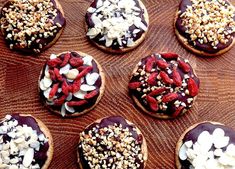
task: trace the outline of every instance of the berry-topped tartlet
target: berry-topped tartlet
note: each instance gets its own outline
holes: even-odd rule
[[[11,115],[6,115],[4,119],[0,123],[0,162],[1,160],[0,167],[2,169],[47,169],[49,166],[53,156],[53,141],[50,132],[46,126],[39,120],[30,115],[22,114],[13,114]]]
[[[204,122],[196,124],[192,126],[183,133],[178,142],[176,148],[176,165],[177,169],[235,169],[235,131],[231,128],[224,125],[216,122],[212,122],[208,121],[209,122]]]
[[[208,56],[213,56],[220,55],[228,51],[233,46],[235,42],[234,38],[235,32],[235,9],[233,5],[227,0],[182,0],[179,7],[175,21],[175,31],[178,38],[181,43],[189,50],[199,55]]]
[[[79,52],[66,52],[57,55],[53,54],[50,56],[50,60],[47,61],[41,72],[39,79],[39,86],[40,94],[41,98],[45,104],[51,111],[64,116],[78,116],[83,114],[89,111],[94,108],[101,98],[104,92],[105,78],[101,67],[98,63],[93,57],[83,53]]]
[[[195,99],[198,94],[199,90],[199,80],[195,74],[193,69],[187,60],[180,57],[174,53],[162,53],[160,54],[153,54],[141,60],[136,67],[133,72],[133,74],[129,83],[129,88],[130,94],[137,105],[139,107],[145,112],[153,116],[158,118],[167,119],[174,118],[181,115],[191,108]]]
[[[78,163],[81,169],[92,169],[96,168],[98,169],[102,168],[111,169],[144,169],[148,158],[148,153],[146,141],[140,130],[133,124],[129,121],[119,116],[112,116],[97,120],[93,123],[86,127],[84,131],[80,134],[80,138],[77,155],[78,155]]]
[[[48,48],[54,44],[61,34],[64,28],[66,23],[63,10],[60,4],[57,0],[10,0],[5,3],[6,4],[2,7],[0,17],[1,31],[7,43],[11,49],[13,49],[28,53],[39,53]]]
[[[149,23],[149,19],[147,11],[143,3],[139,0],[115,0],[117,1],[109,0],[94,0],[90,7],[88,9],[86,14],[87,34],[88,38],[97,46],[105,51],[115,53],[121,53],[129,51],[137,47],[144,39],[146,35],[148,29]]]

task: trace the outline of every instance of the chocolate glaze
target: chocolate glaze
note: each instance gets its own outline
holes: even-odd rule
[[[198,40],[195,40],[196,44],[195,46],[193,43],[194,42],[190,40],[190,34],[186,33],[186,28],[182,25],[183,19],[179,16],[186,11],[187,7],[188,6],[192,6],[192,4],[191,0],[182,0],[179,6],[179,11],[181,11],[178,15],[175,25],[176,28],[180,34],[188,40],[189,45],[193,46],[191,47],[198,49],[196,50],[201,50],[207,53],[212,53],[210,54],[216,53],[226,48],[230,45],[232,44],[233,40],[232,38],[228,39],[229,41],[225,44],[219,43],[216,47],[218,48],[216,49],[215,50],[211,44],[212,43],[206,43],[201,44]],[[234,37],[235,33],[234,33],[230,35]],[[235,21],[235,14],[233,18]],[[230,2],[226,1],[227,4]],[[207,0],[209,1],[211,0]]]
[[[65,26],[66,22],[66,21],[63,15],[60,10],[61,9],[58,9],[57,5],[55,1],[56,0],[49,0],[54,4],[54,8],[57,9],[57,15],[53,21],[55,23],[51,26],[56,26],[56,23],[58,23],[62,26],[60,28],[58,27],[56,28],[57,32],[57,33],[54,33],[53,36],[49,36],[48,38],[43,38],[45,37],[39,38],[41,37],[37,36],[36,40],[32,41],[32,42],[29,48],[27,45],[27,47],[23,48],[19,46],[15,46],[14,44],[14,49],[16,49],[27,53],[31,53],[34,52],[33,49],[39,49],[40,51],[45,50],[47,45],[54,40],[56,36],[61,29]],[[10,31],[6,31],[4,28],[4,33],[6,42],[8,45],[13,44],[19,43],[15,40],[6,39],[7,34],[12,32]],[[1,8],[9,8],[9,7],[12,3],[13,2],[9,1]],[[0,17],[6,17],[2,9],[1,12]],[[30,40],[32,36],[27,36],[26,41]],[[43,47],[41,50],[39,47],[40,43]],[[50,14],[49,19],[52,19],[53,16],[51,15]],[[6,24],[8,24],[7,22]],[[33,33],[32,35],[34,35]]]
[[[199,136],[203,131],[208,131],[211,135],[216,128],[220,128],[224,130],[225,134],[225,136],[228,136],[230,138],[229,143],[230,144],[235,144],[235,131],[233,129],[223,125],[217,124],[212,124],[208,122],[206,122],[198,125],[187,133],[186,134],[183,139],[183,143],[184,143],[191,140],[194,144],[196,142]],[[191,164],[188,160],[184,160],[184,161],[179,159],[182,166],[181,169],[189,169],[189,167]],[[211,150],[215,150],[215,149],[214,145],[211,149]],[[225,151],[226,149],[226,147],[221,150]]]
[[[168,115],[172,115],[176,110],[174,103],[174,101],[168,103],[168,107],[166,111],[163,111],[159,109],[157,112],[152,112],[152,111],[148,105],[148,104],[145,99],[143,99],[141,98],[144,93],[143,94],[142,89],[140,92],[136,90],[130,90],[130,95],[132,95],[137,98],[139,102],[140,102],[142,106],[146,108],[149,112],[156,113],[162,113]],[[190,105],[187,101],[188,98],[192,98],[188,95],[183,96],[181,95],[182,91],[178,91],[180,92],[177,92],[179,97],[178,98],[177,100],[181,101],[186,103],[186,109],[190,109],[189,108],[188,106]],[[191,71],[187,74],[191,77],[192,75],[194,76],[193,78],[199,87],[200,83],[200,82],[196,75],[195,75],[191,66],[190,64]],[[152,56],[148,56],[148,57],[142,59],[141,61],[141,65],[137,67],[143,69],[143,67],[146,63],[147,59],[151,57]],[[136,76],[132,76],[130,82],[139,82],[140,75]],[[180,74],[182,79],[183,79],[185,74],[182,70],[177,67],[177,70]],[[166,61],[170,66],[171,70],[173,70],[173,65],[169,62],[173,60],[166,60]],[[154,55],[158,60],[160,59],[158,55],[154,54]],[[172,79],[172,74],[169,74],[167,73],[171,79]],[[139,88],[144,89],[144,87],[142,86]],[[170,92],[168,88],[167,93],[169,93]],[[173,83],[173,88],[176,87]],[[158,70],[154,71],[159,73],[159,72]]]
[[[89,103],[82,106],[76,107],[74,107],[76,113],[77,112],[83,112],[85,110],[90,108],[95,105],[96,102],[98,97],[99,97],[100,93],[100,88],[102,84],[102,82],[101,75],[97,80],[95,84],[94,85],[99,92],[99,94],[94,97],[91,99],[87,100],[88,102]],[[92,63],[93,70],[89,73],[95,73],[95,72],[99,74],[99,71],[97,63],[93,60]],[[59,111],[61,111],[61,106],[49,105],[51,109]],[[47,104],[46,102],[47,98],[45,98],[45,97],[42,90],[40,90],[40,96],[44,103]],[[45,73],[46,63],[43,68],[42,73],[40,79],[41,81],[45,75]],[[73,57],[77,57],[81,58],[81,57],[78,53],[74,52],[71,52],[71,54]],[[84,99],[79,99],[73,96],[71,101],[79,101]],[[64,79],[65,80],[66,80],[69,85],[72,84],[72,83],[68,81],[65,75],[62,75]],[[59,98],[63,95],[62,92],[60,93],[57,92],[56,96]],[[58,56],[62,59],[64,58],[65,54],[61,54],[63,55]],[[55,83],[59,83],[54,81],[53,80],[52,87]],[[71,113],[66,110],[67,115],[68,114],[72,114]],[[61,82],[59,86],[61,89],[62,84]],[[86,83],[86,79],[84,77],[84,83]],[[71,66],[71,69],[76,68]]]
[[[21,126],[26,125],[30,127],[34,130],[37,131],[37,135],[39,136],[41,134],[45,135],[41,130],[36,121],[33,117],[29,116],[22,116],[19,114],[11,114],[12,118],[9,120],[17,120],[18,122],[18,126]],[[39,151],[35,151],[34,153],[34,157],[35,161],[31,163],[33,164],[39,164],[40,168],[44,165],[48,157],[47,154],[49,147],[49,142],[42,144],[41,143]],[[11,139],[7,134],[3,134],[3,139],[4,143],[11,140]],[[11,159],[15,157],[16,156],[10,156]],[[3,124],[3,122],[1,122],[0,125],[1,127]],[[23,161],[23,158],[22,159]]]
[[[136,29],[140,29],[140,31],[136,34],[135,38],[132,33],[131,35],[131,39],[132,37],[134,42],[141,38],[141,36],[146,32],[140,28],[138,28],[134,25],[132,25],[129,29],[130,32],[132,32]],[[144,14],[145,11],[141,7],[138,0],[133,0],[136,2],[136,6],[141,9],[139,16],[140,17],[142,22],[143,22],[145,26],[149,26],[148,25],[145,19]],[[86,24],[87,22],[88,29],[93,28],[95,26],[91,18],[92,14],[92,13],[87,12],[85,16]],[[102,46],[106,47],[105,44],[106,41],[104,40],[99,40],[104,36],[100,34],[98,34],[94,39],[90,39],[94,42]],[[120,46],[117,40],[114,40],[112,44],[109,48],[116,50],[120,49],[120,47],[127,48],[127,44],[122,44],[122,46]],[[97,4],[98,0],[94,0],[90,7],[95,8],[97,8]],[[122,39],[122,41],[125,40],[129,39],[124,37],[126,36],[123,36]],[[121,13],[120,13],[123,18],[125,18]],[[105,18],[101,18],[102,22],[104,19]],[[120,10],[123,12],[124,12],[124,10]],[[101,12],[97,13],[100,14]]]
[[[136,127],[127,123],[127,122],[123,117],[117,116],[110,116],[110,117],[102,119],[100,123],[94,123],[89,126],[84,130],[85,134],[89,134],[87,133],[92,130],[95,126],[97,128],[98,126],[98,130],[109,126],[113,126],[115,124],[119,125],[121,124],[123,129],[128,128],[130,132],[131,134],[132,132],[132,137],[138,141],[140,145],[140,147],[143,142],[143,136],[140,134],[136,134],[138,133],[134,130]],[[84,159],[83,151],[81,146],[81,142],[80,142],[78,147],[78,151],[80,159],[80,161],[84,169],[91,169],[89,165],[88,166],[88,161]],[[137,169],[143,169],[144,167],[144,163],[140,163],[142,162],[137,158],[136,159],[136,163],[140,164],[140,167]],[[108,164],[108,159],[107,162]],[[110,168],[112,168],[111,166]]]

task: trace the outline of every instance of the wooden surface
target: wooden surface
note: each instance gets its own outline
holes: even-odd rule
[[[43,121],[49,128],[54,138],[55,150],[54,157],[49,169],[76,169],[76,148],[80,133],[85,127],[96,119],[111,115],[120,115],[134,122],[142,131],[147,140],[149,152],[149,157],[146,169],[174,169],[174,157],[175,145],[182,132],[191,125],[200,121],[209,120],[218,121],[235,128],[235,47],[230,51],[224,55],[214,58],[208,59],[196,57],[181,46],[174,35],[173,22],[175,12],[180,0],[143,0],[148,10],[150,18],[150,29],[144,42],[134,51],[121,55],[113,55],[104,53],[92,45],[85,36],[84,16],[87,8],[92,0],[60,0],[66,15],[67,21],[67,25],[64,32],[56,44],[38,57],[27,57],[15,52],[10,51],[6,46],[2,37],[0,39],[0,106],[1,118],[7,113],[21,112],[19,113],[30,113]],[[175,120],[170,120],[164,121],[155,119],[149,116],[144,114],[136,108],[128,94],[127,86],[132,70],[141,58],[153,52],[158,52],[161,51],[169,51],[176,52],[184,57],[189,59],[196,67],[196,71],[201,81],[201,87],[199,95],[191,111],[182,117]],[[106,74],[106,90],[102,99],[96,108],[89,113],[79,118],[65,119],[50,113],[40,102],[37,90],[37,82],[40,71],[44,63],[51,53],[59,53],[68,50],[78,50],[92,55],[100,62]],[[5,0],[0,0],[1,6]],[[235,0],[231,1],[235,5]]]

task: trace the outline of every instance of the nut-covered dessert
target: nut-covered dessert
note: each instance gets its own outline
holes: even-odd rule
[[[209,56],[213,56],[220,55],[224,53],[230,49],[234,45],[235,25],[235,9],[233,5],[229,1],[225,0],[183,0],[180,4],[175,23],[175,29],[177,37],[184,46],[191,51],[200,55]]]
[[[8,0],[2,8],[0,17],[1,31],[5,39],[8,46],[13,49],[28,53],[39,53],[48,48],[54,44],[61,34],[66,23],[63,11],[61,6],[57,0]]]
[[[174,118],[181,115],[191,108],[195,99],[198,94],[199,90],[199,80],[195,74],[193,69],[187,60],[180,57],[174,53],[163,53],[159,54],[153,54],[141,60],[136,67],[133,72],[133,74],[129,83],[129,88],[130,94],[137,105],[139,107],[145,112],[155,117],[165,119]]]
[[[101,66],[97,63],[93,57],[83,53],[79,52],[67,52],[56,55],[54,54],[50,55],[50,60],[48,60],[43,68],[39,78],[39,86],[40,94],[41,98],[45,104],[51,111],[64,116],[78,116],[83,114],[89,111],[94,108],[101,98],[103,94],[105,81],[104,75]]]
[[[106,118],[100,119],[96,121],[87,127],[80,135],[80,140],[78,148],[78,162],[81,169],[105,168],[110,169],[131,169],[129,168],[138,169],[144,169],[147,159],[147,147],[145,139],[141,132],[135,125],[130,122],[119,116],[111,116]]]
[[[117,1],[109,0],[94,0],[90,7],[88,9],[86,14],[87,34],[88,38],[97,46],[102,49],[109,52],[116,53],[120,53],[129,51],[133,49],[139,45],[144,39],[148,29],[149,24],[149,20],[147,11],[143,3],[139,0],[115,0]]]
[[[231,128],[227,127],[222,124],[213,122],[201,122],[203,123],[196,124],[187,129],[178,141],[176,149],[176,163],[177,169],[199,169],[197,168],[204,169],[235,169],[235,131]]]
[[[53,154],[53,143],[51,135],[47,127],[39,120],[35,118],[30,115],[18,114],[14,114],[10,115],[6,115],[4,119],[0,123],[0,168],[5,169],[47,169],[51,161]]]

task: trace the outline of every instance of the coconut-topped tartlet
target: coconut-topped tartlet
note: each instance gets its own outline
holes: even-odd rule
[[[81,169],[92,169],[96,168],[119,169],[144,169],[146,164],[148,155],[146,142],[144,137],[139,129],[133,124],[129,121],[119,116],[110,116],[96,121],[87,127],[80,135],[80,140],[78,148],[78,162]]]
[[[199,169],[197,168],[204,169],[235,169],[235,131],[231,128],[219,123],[213,122],[203,122],[194,125],[187,129],[182,135],[179,140],[177,144],[176,151],[176,163],[177,169]]]
[[[52,137],[47,127],[39,120],[30,115],[18,114],[13,114],[11,115],[6,115],[4,119],[0,123],[0,168],[5,169],[47,169],[52,159],[53,153],[53,144]]]
[[[47,61],[42,70],[39,79],[39,89],[41,98],[44,103],[51,111],[64,116],[78,116],[83,114],[89,111],[94,108],[101,98],[104,92],[105,78],[101,67],[95,59],[91,56],[84,53],[78,52],[67,52],[56,55],[54,54],[50,55],[50,60]]]
[[[200,55],[207,56],[213,56],[220,55],[226,52],[231,49],[235,42],[234,38],[235,32],[235,9],[233,5],[229,1],[225,0],[182,0],[179,6],[175,22],[175,28],[176,34],[179,40],[186,48],[195,53]]]
[[[163,119],[175,118],[181,115],[189,110],[192,106],[198,94],[199,90],[199,80],[196,75],[188,60],[184,59],[177,54],[173,53],[163,53],[159,54],[153,54],[142,59],[135,68],[132,75],[131,79],[129,83],[129,88],[130,94],[137,106],[141,108],[145,112],[152,116]]]
[[[148,29],[149,23],[149,19],[147,11],[143,3],[139,0],[115,0],[117,1],[109,0],[94,0],[88,9],[86,14],[87,34],[88,38],[97,46],[102,49],[109,52],[116,53],[121,53],[129,51],[133,49],[139,45],[144,39],[146,35]]]
[[[63,10],[61,6],[57,0],[8,0],[2,8],[0,17],[1,31],[5,39],[8,46],[12,49],[17,50],[28,53],[39,53],[53,45],[62,33],[64,27],[66,22],[64,16]]]

